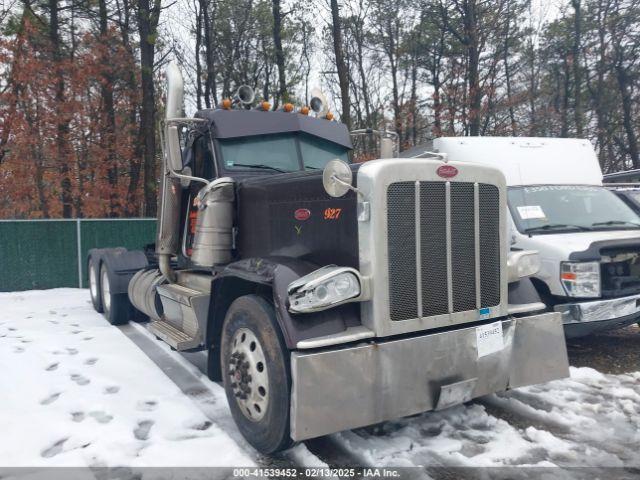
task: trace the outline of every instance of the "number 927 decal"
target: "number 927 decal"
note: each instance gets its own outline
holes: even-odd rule
[[[337,220],[340,216],[342,208],[328,208],[324,210],[324,219],[327,220]]]

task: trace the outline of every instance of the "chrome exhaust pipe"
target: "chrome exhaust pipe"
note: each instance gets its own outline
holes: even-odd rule
[[[181,191],[181,183],[179,179],[170,177],[170,170],[168,166],[172,160],[169,156],[175,154],[167,143],[169,138],[166,130],[164,134],[162,179],[161,186],[156,245],[156,253],[158,254],[159,266],[161,272],[170,283],[175,282],[175,273],[171,267],[171,256],[177,253],[179,245],[179,227]],[[182,116],[183,98],[184,93],[183,78],[177,65],[172,61],[166,69],[167,88],[166,111],[165,120]]]

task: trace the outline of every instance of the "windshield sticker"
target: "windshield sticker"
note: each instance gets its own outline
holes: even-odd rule
[[[518,206],[517,209],[520,216],[522,220],[535,219],[546,219],[546,216],[540,205],[530,205],[528,206]]]

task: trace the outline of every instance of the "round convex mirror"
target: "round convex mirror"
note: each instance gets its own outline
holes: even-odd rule
[[[333,159],[327,163],[323,171],[323,183],[326,193],[333,197],[340,197],[346,194],[352,187],[352,182],[353,178],[351,169],[347,163],[338,159]]]

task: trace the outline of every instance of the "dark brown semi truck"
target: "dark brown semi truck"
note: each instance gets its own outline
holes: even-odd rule
[[[182,79],[176,66],[168,68],[167,116],[163,126],[163,175],[155,252],[134,252],[119,248],[91,250],[88,260],[91,296],[96,309],[115,325],[143,315],[149,318],[148,330],[177,350],[207,350],[209,378],[223,381],[232,414],[240,431],[256,449],[267,454],[290,447],[294,442],[457,404],[482,395],[568,376],[568,366],[562,323],[558,313],[546,313],[527,277],[536,271],[536,252],[510,251],[506,222],[506,187],[503,175],[493,167],[448,161],[442,156],[427,154],[430,158],[387,158],[359,164],[350,164],[351,138],[346,126],[330,119],[320,98],[313,98],[312,109],[286,105],[282,111],[270,111],[264,102],[254,109],[251,89],[242,87],[235,99],[223,101],[222,108],[199,111],[193,118],[182,118]],[[384,152],[389,152],[388,138],[381,138]]]

